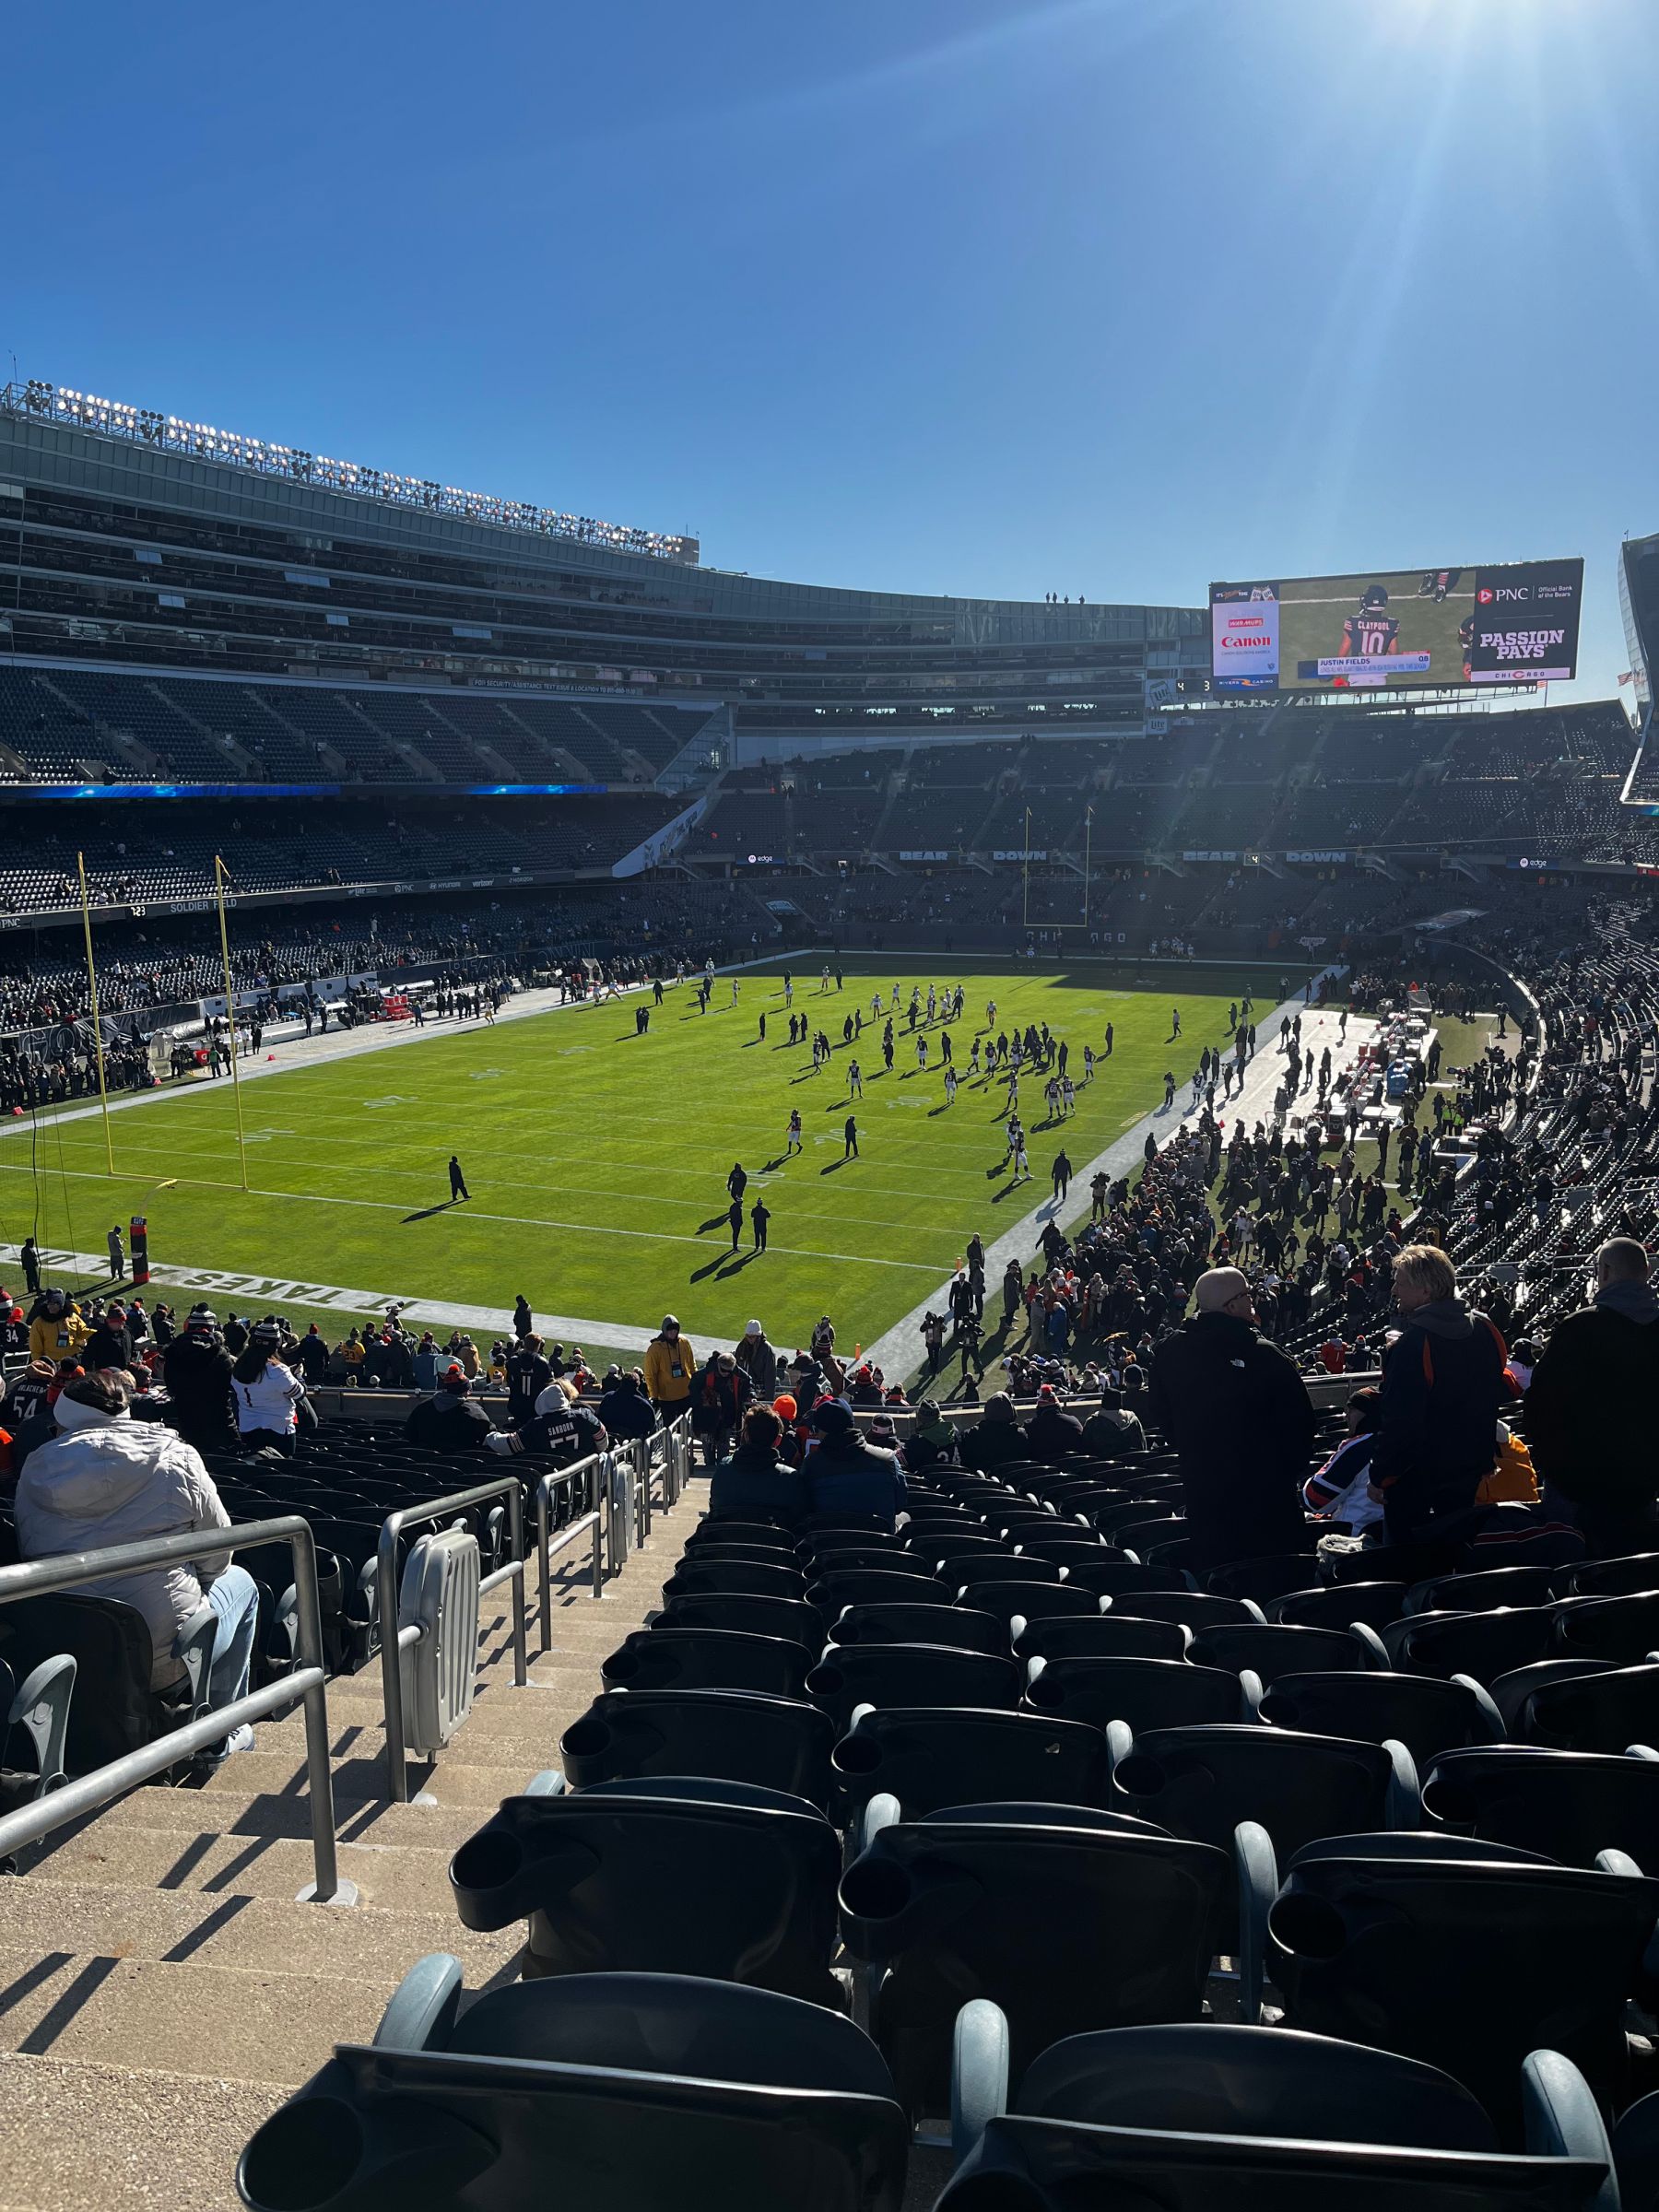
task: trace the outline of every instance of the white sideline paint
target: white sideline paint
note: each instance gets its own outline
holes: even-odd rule
[[[1174,1106],[1166,1113],[1161,1107],[1144,1116],[1094,1158],[1075,1167],[1065,1205],[1052,1195],[986,1247],[986,1314],[1000,1313],[1001,1280],[1010,1259],[1018,1258],[1028,1274],[1045,1226],[1057,1216],[1063,1227],[1086,1223],[1092,1206],[1088,1184],[1102,1171],[1112,1180],[1130,1174],[1142,1163],[1147,1135],[1155,1132],[1161,1142],[1183,1122],[1196,1119],[1182,1111],[1190,1093],[1191,1059],[1178,1086]],[[1278,1041],[1280,1020],[1301,1014],[1303,1048],[1317,1058],[1325,1044],[1332,1046],[1334,1076],[1353,1064],[1359,1047],[1378,1026],[1368,1018],[1350,1017],[1345,1046],[1336,1047],[1341,1009],[1320,1012],[1293,996],[1257,1022],[1259,1050],[1247,1067],[1244,1083],[1225,1110],[1224,1121],[1271,1122],[1273,1099],[1282,1074]],[[922,1320],[931,1309],[948,1321],[948,1277],[932,1296],[864,1350],[865,1360],[880,1366],[889,1377],[901,1379],[922,1370],[926,1355],[921,1334]],[[1042,1134],[1056,1151],[1064,1147],[1066,1123]],[[947,1355],[941,1366],[938,1387],[948,1388],[952,1363]]]
[[[187,1290],[263,1309],[279,1309],[288,1303],[363,1315],[382,1312],[397,1302],[407,1319],[427,1325],[456,1328],[492,1339],[512,1335],[510,1310],[413,1299],[301,1281],[158,1264],[150,1279],[159,1288]],[[654,1332],[633,1325],[537,1313],[536,1333],[568,1344],[595,1344],[642,1353]],[[42,1266],[78,1277],[92,1289],[119,1288],[109,1281],[107,1256],[41,1247]],[[0,1264],[20,1266],[20,1248],[0,1241]]]

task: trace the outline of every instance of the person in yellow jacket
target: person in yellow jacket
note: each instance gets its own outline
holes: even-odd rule
[[[666,1422],[686,1410],[698,1372],[698,1358],[689,1341],[681,1334],[677,1318],[668,1313],[658,1335],[648,1344],[643,1363],[647,1393]]]
[[[78,1309],[61,1289],[52,1288],[44,1292],[40,1309],[30,1324],[29,1347],[30,1359],[49,1359],[55,1365],[78,1354],[90,1333]]]

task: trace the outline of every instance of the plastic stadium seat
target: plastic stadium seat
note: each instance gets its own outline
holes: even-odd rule
[[[494,1931],[527,1921],[525,1976],[618,1971],[670,1971],[746,1983],[840,2008],[841,1990],[829,1971],[836,1936],[835,1892],[841,1859],[840,1836],[819,1811],[800,1798],[729,1783],[672,1779],[602,1784],[572,1795],[562,1793],[561,1777],[549,1773],[501,1807],[453,1857],[449,1877],[463,1925]]]
[[[601,1678],[606,1689],[737,1689],[797,1700],[805,1698],[805,1681],[813,1663],[812,1653],[801,1642],[733,1630],[684,1629],[659,1626],[633,1630],[602,1665]]]
[[[1605,1559],[1581,1562],[1567,1570],[1558,1571],[1558,1579],[1564,1593],[1571,1595],[1622,1595],[1659,1589],[1659,1551]]]
[[[714,1566],[745,1565],[794,1573],[804,1582],[805,1575],[794,1552],[751,1544],[709,1542],[692,1550],[688,1546],[676,1571],[677,1575],[694,1568],[700,1575]]]
[[[1042,1617],[1098,1617],[1105,1610],[1106,1601],[1084,1587],[1069,1583],[1051,1585],[1015,1581],[976,1582],[960,1601],[971,1609],[993,1615],[1006,1625],[1015,1618],[1030,1618],[1040,1603]]]
[[[1489,1688],[1498,1677],[1547,1656],[1556,1618],[1548,1606],[1464,1614],[1429,1613],[1406,1617],[1382,1633],[1395,1670],[1442,1676],[1467,1675]]]
[[[1112,1596],[1112,1611],[1145,1618],[1179,1621],[1197,1635],[1206,1627],[1231,1624],[1263,1623],[1265,1616],[1253,1601],[1211,1594],[1186,1588],[1174,1592],[1132,1591]]]
[[[563,2212],[620,2212],[620,2207],[675,2205],[695,2212],[771,2212],[794,2205],[822,2212],[899,2212],[908,2156],[908,2129],[884,2061],[864,2032],[830,2010],[774,1993],[688,1977],[625,1973],[550,1978],[487,1992],[459,2018],[460,1967],[442,1953],[413,1968],[389,2007],[373,2047],[346,2046],[253,2136],[238,2165],[238,2191],[253,2212],[366,2212],[394,2204],[412,2211],[517,2212],[555,2196]]]
[[[1551,2051],[1527,2057],[1518,2083],[1525,2151],[1500,2152],[1490,2119],[1469,2092],[1445,2072],[1375,2049],[1287,2030],[1218,2024],[1135,2027],[1071,2037],[1030,2065],[1017,2096],[1009,2097],[1009,2028],[994,2005],[976,2000],[959,2018],[954,2065],[953,2132],[961,2165],[938,2201],[937,2212],[1075,2212],[1086,2206],[1156,2206],[1169,2212],[1610,2212],[1606,2187],[1613,2160],[1593,2092],[1572,2066]]]
[[[1443,1575],[1418,1583],[1408,1590],[1401,1610],[1404,1615],[1429,1612],[1474,1612],[1548,1605],[1553,1598],[1558,1570],[1543,1567],[1523,1567]]]
[[[1617,1752],[1640,1743],[1659,1749],[1659,1665],[1579,1672],[1539,1686],[1530,1693],[1510,1733],[1519,1739],[1571,1750]]]
[[[1063,1567],[1029,1552],[989,1559],[972,1551],[956,1554],[939,1562],[935,1571],[947,1587],[971,1591],[977,1581],[1059,1585],[1066,1579]]]
[[[846,1607],[829,1626],[829,1642],[839,1645],[931,1643],[975,1653],[1002,1653],[1007,1642],[1003,1623],[992,1615],[961,1606],[879,1603]]]
[[[800,1600],[806,1588],[806,1576],[795,1567],[740,1564],[700,1559],[694,1561],[683,1559],[672,1577],[662,1587],[665,1601],[680,1596],[716,1595],[749,1595],[789,1600]]]
[[[1402,1742],[1420,1770],[1431,1757],[1453,1747],[1502,1742],[1503,1724],[1488,1694],[1468,1677],[1449,1679],[1371,1670],[1363,1674],[1314,1672],[1280,1674],[1256,1704],[1257,1717],[1272,1725],[1318,1735],[1345,1736],[1373,1744]]]
[[[795,1535],[785,1525],[710,1515],[690,1533],[685,1547],[686,1557],[695,1556],[705,1547],[719,1547],[735,1544],[759,1548],[792,1559],[795,1548]]]
[[[1264,1607],[1274,1600],[1305,1587],[1315,1566],[1311,1539],[1308,1552],[1231,1562],[1216,1569],[1208,1575],[1206,1586],[1210,1593],[1225,1596],[1248,1599]]]
[[[1108,1547],[1105,1559],[1082,1561],[1068,1571],[1068,1583],[1111,1597],[1123,1610],[1130,1610],[1129,1600],[1138,1594],[1173,1594],[1189,1591],[1192,1587],[1180,1569],[1154,1566],[1140,1560],[1112,1556]]]
[[[829,1572],[807,1586],[806,1602],[822,1615],[833,1618],[845,1606],[885,1602],[948,1605],[952,1592],[919,1565],[901,1570],[850,1570]]]
[[[829,1547],[816,1547],[803,1558],[803,1571],[807,1580],[819,1580],[831,1573],[863,1571],[909,1572],[914,1564],[912,1555],[897,1545],[885,1548],[865,1543],[837,1540]]]
[[[902,1556],[935,1572],[941,1561],[971,1554],[999,1560],[1012,1556],[1012,1547],[988,1531],[978,1530],[974,1533],[950,1531],[938,1533],[924,1532],[910,1538]]]
[[[943,1806],[971,1802],[1017,1801],[1102,1806],[1108,1781],[1105,1737],[1100,1730],[1068,1720],[1053,1721],[1030,1712],[890,1708],[864,1710],[834,1750],[832,1763],[845,1795],[857,1811],[879,1794],[896,1796],[907,1818],[918,1818]]]
[[[1109,1563],[1120,1555],[1099,1540],[1091,1537],[1083,1530],[1077,1535],[1022,1537],[1019,1548],[1020,1556],[1041,1559],[1066,1569],[1069,1573],[1074,1568]]]
[[[1024,1704],[1030,1711],[1084,1723],[1100,1729],[1120,1721],[1134,1730],[1236,1721],[1241,1713],[1241,1688],[1237,1674],[1166,1660],[1111,1657],[1059,1657],[1053,1660],[1032,1659],[1029,1668]]]
[[[1642,2098],[1620,2114],[1613,2129],[1612,2148],[1616,2167],[1621,2212],[1659,2212],[1659,2091]]]
[[[1260,1957],[1284,2004],[1286,2024],[1322,2033],[1362,2032],[1372,2043],[1450,2071],[1485,2104],[1507,2142],[1520,2138],[1519,2068],[1529,2052],[1556,2048],[1580,2067],[1599,2097],[1617,2101],[1626,2093],[1628,2061],[1622,2018],[1659,1915],[1659,1882],[1635,1876],[1559,1866],[1461,1839],[1404,1837],[1344,1837],[1300,1853],[1265,1915],[1265,1944],[1245,1940],[1246,1957]],[[1260,1927],[1261,1886],[1253,1878],[1250,1920]],[[1247,2019],[1253,2017],[1255,1989],[1248,1978],[1241,1994]]]
[[[206,1712],[207,1675],[217,1618],[208,1606],[201,1606],[176,1641],[173,1649],[187,1671],[176,1688],[151,1689],[152,1643],[144,1614],[121,1600],[56,1592],[18,1601],[0,1609],[0,1658],[18,1684],[64,1657],[74,1661],[74,1688],[62,1750],[65,1771],[71,1776],[85,1774],[142,1747]]]
[[[960,1805],[908,1821],[894,1800],[870,1806],[860,1852],[841,1878],[841,1925],[847,1949],[875,1968],[871,2029],[892,2068],[902,2102],[912,2114],[945,2110],[954,2022],[964,1999],[993,1993],[1010,2024],[1015,2077],[1057,2038],[1133,2018],[1198,2019],[1213,1957],[1233,1941],[1223,1907],[1231,1875],[1228,1854],[1112,1816],[1077,1808]]]
[[[822,1618],[815,1606],[804,1601],[756,1596],[703,1594],[669,1599],[660,1617],[661,1625],[673,1628],[729,1630],[741,1632],[797,1641],[816,1651],[822,1640]]]
[[[1284,1673],[1321,1671],[1361,1671],[1371,1665],[1370,1655],[1357,1639],[1339,1630],[1277,1624],[1222,1623],[1196,1629],[1190,1653],[1193,1663],[1239,1673],[1246,1669],[1269,1687]]]
[[[19,1688],[9,1666],[0,1660],[0,1815],[38,1799],[61,1787],[65,1779],[65,1761],[76,1666],[74,1657],[63,1653],[34,1667]]]
[[[1190,1633],[1178,1623],[1135,1618],[1111,1613],[1100,1616],[1043,1616],[1036,1600],[1032,1617],[1022,1622],[1011,1646],[1018,1660],[1094,1657],[1143,1658],[1180,1661],[1186,1659]]]
[[[1644,1660],[1659,1644],[1659,1591],[1618,1595],[1577,1597],[1558,1603],[1551,1648],[1554,1656],[1594,1658],[1614,1665],[1631,1665]]]
[[[830,1648],[807,1679],[807,1693],[844,1731],[858,1706],[941,1707],[1015,1710],[1019,1700],[1020,1671],[1010,1658],[924,1644],[856,1644]]]
[[[1488,1843],[1540,1852],[1562,1864],[1591,1867],[1603,1850],[1622,1850],[1647,1872],[1659,1872],[1659,1759],[1636,1755],[1559,1751],[1524,1744],[1495,1747],[1444,1750],[1423,1768],[1423,1800],[1426,1816],[1451,1834],[1470,1836]]]
[[[800,1795],[821,1808],[828,1801],[833,1730],[828,1717],[808,1704],[753,1693],[710,1690],[607,1690],[566,1732],[559,1745],[567,1780],[578,1789],[594,1783],[673,1775],[739,1782]]]
[[[1113,1728],[1109,1738],[1113,1784],[1108,1805],[1230,1853],[1240,1824],[1253,1821],[1265,1830],[1281,1862],[1305,1844],[1331,1836],[1417,1826],[1420,1816],[1417,1774],[1409,1756],[1399,1747],[1238,1724],[1161,1728],[1139,1734]]]
[[[1297,1590],[1275,1600],[1265,1608],[1270,1617],[1287,1624],[1346,1629],[1359,1622],[1378,1631],[1399,1618],[1406,1588],[1404,1583],[1388,1582],[1357,1582]]]

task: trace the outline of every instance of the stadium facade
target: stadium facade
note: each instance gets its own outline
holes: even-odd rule
[[[568,517],[271,445],[41,383],[12,383],[0,397],[0,532],[5,576],[0,649],[14,659],[413,689],[515,688],[727,707],[732,759],[1024,732],[1136,737],[1148,734],[1148,700],[1207,665],[1206,616],[1197,608],[1040,604],[863,592],[771,581],[702,567],[697,541]]]

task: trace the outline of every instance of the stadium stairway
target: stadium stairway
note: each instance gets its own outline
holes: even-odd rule
[[[312,1877],[302,1717],[259,1724],[255,1749],[231,1757],[202,1789],[142,1788],[53,1840],[0,1893],[0,2212],[230,2212],[235,2162],[250,2134],[345,2041],[368,2040],[405,1970],[434,1948],[461,1958],[470,1991],[514,1980],[521,1931],[478,1936],[461,1927],[450,1898],[448,1859],[487,1812],[558,1759],[559,1738],[598,1692],[600,1661],[653,1612],[707,1494],[698,1482],[670,1512],[656,1511],[651,1538],[593,1600],[578,1546],[554,1585],[552,1650],[542,1655],[533,1614],[529,1686],[514,1689],[505,1589],[485,1594],[475,1709],[446,1751],[430,1766],[410,1761],[414,1805],[387,1803],[380,1665],[330,1681],[327,1691],[340,1876],[358,1885],[358,1906],[339,1910],[293,1901]]]

